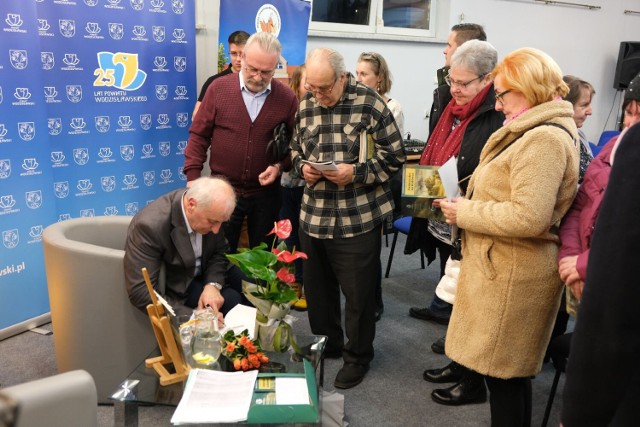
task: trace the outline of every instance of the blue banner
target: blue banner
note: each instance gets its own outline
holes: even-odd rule
[[[225,45],[226,52],[230,52],[227,43],[228,36],[235,31],[243,30],[250,34],[257,32],[272,32],[283,45],[282,57],[288,66],[297,66],[304,63],[306,54],[306,46],[311,5],[309,0],[271,0],[267,1],[247,0],[220,0],[220,23],[219,27],[220,41]]]
[[[0,4],[0,190],[0,228],[3,243],[0,252],[0,329],[49,311],[41,241],[42,230],[53,222],[82,216],[133,215],[155,197],[186,184],[182,168],[191,112],[197,98],[195,75],[195,2],[184,0],[4,0]]]

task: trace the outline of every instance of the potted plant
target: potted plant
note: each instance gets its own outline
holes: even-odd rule
[[[247,298],[257,309],[256,321],[257,327],[257,336],[263,349],[284,352],[289,348],[289,344],[295,345],[291,339],[291,329],[289,313],[291,309],[291,303],[297,301],[297,295],[290,285],[295,282],[294,263],[295,259],[308,259],[304,252],[296,251],[294,247],[290,252],[284,240],[289,237],[292,229],[291,221],[285,219],[274,224],[274,228],[267,235],[274,235],[271,251],[267,250],[267,246],[264,242],[253,248],[241,248],[237,254],[226,255],[230,262],[239,267],[246,276],[252,278],[255,283],[243,282],[243,292]],[[281,242],[276,246],[277,239]]]

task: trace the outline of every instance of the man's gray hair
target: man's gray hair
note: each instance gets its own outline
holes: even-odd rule
[[[282,46],[280,42],[273,34],[266,32],[258,32],[250,36],[245,45],[244,50],[248,50],[253,44],[257,44],[258,47],[263,51],[268,54],[277,54],[279,58],[282,50]]]
[[[326,59],[329,64],[334,72],[337,79],[346,73],[346,67],[344,61],[344,57],[340,53],[333,49],[324,47],[312,49],[307,56],[305,63],[309,63],[310,60],[322,58]]]
[[[191,182],[191,184],[186,193],[187,199],[192,198],[200,205],[205,206],[217,205],[226,207],[226,212],[231,214],[235,208],[236,204],[236,195],[234,189],[225,177],[221,176],[211,176],[209,177],[201,177]]]
[[[489,43],[485,41],[475,40],[469,40],[457,48],[451,59],[451,67],[465,67],[472,71],[479,76],[489,74],[496,66],[498,57],[497,50]]]

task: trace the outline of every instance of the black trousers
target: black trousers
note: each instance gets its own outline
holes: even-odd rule
[[[520,378],[502,379],[485,376],[485,380],[490,393],[490,397],[491,427],[531,427],[532,400],[531,378]]]
[[[299,234],[302,246],[309,257],[304,263],[305,290],[308,306],[308,315],[311,328],[314,334],[328,335],[327,352],[336,352],[342,349],[345,363],[368,364],[374,357],[373,343],[375,335],[375,290],[376,280],[380,270],[381,225],[364,234],[349,238],[320,239],[311,237],[301,230]],[[345,296],[345,320],[344,331],[341,324],[341,313],[340,290]],[[344,333],[349,341],[344,343]]]
[[[247,218],[249,241],[250,247],[256,246],[264,241],[270,248],[275,236],[266,236],[267,233],[272,230],[274,223],[278,218],[280,203],[280,184],[274,184],[269,188],[258,194],[248,197],[238,197],[236,207],[229,220],[224,226],[224,232],[230,246],[230,253],[236,253],[244,219]]]

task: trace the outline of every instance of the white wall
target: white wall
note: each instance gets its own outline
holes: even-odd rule
[[[572,7],[547,5],[529,0],[449,0],[449,28],[460,21],[460,16],[464,14],[464,21],[482,24],[486,29],[489,41],[497,48],[500,57],[517,48],[527,46],[538,48],[550,54],[558,63],[565,74],[574,74],[592,83],[597,91],[593,104],[594,115],[585,122],[584,130],[591,141],[597,141],[602,130],[614,128],[619,111],[619,95],[614,106],[613,79],[620,41],[640,41],[640,16],[622,14],[625,9],[640,10],[640,0],[570,0],[603,7],[599,11]],[[430,109],[435,81],[435,70],[444,64],[443,43],[425,43],[318,37],[311,36],[308,41],[308,49],[323,46],[335,48],[344,55],[348,69],[355,71],[356,58],[364,51],[377,51],[386,58],[395,79],[391,95],[402,104],[405,116],[405,129],[417,138],[426,139],[428,133],[425,112]],[[196,0],[205,4],[210,16],[217,16],[209,29],[197,37],[199,44],[198,55],[204,50],[212,51],[217,45],[217,20],[218,0]],[[198,57],[198,85],[215,70],[215,56],[208,58]],[[607,123],[607,117],[613,106],[613,114]],[[446,39],[446,34],[438,36]]]

